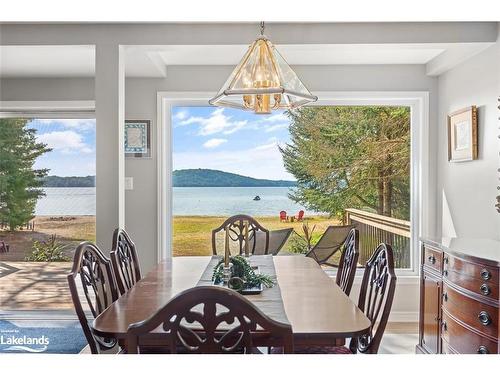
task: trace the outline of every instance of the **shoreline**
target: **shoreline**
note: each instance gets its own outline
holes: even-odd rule
[[[34,240],[45,241],[55,234],[58,241],[66,246],[65,253],[71,258],[76,247],[80,242],[85,241],[95,242],[95,215],[38,215],[32,220],[35,224],[34,230],[21,230],[11,233],[5,230],[0,230],[0,238],[10,245],[10,253],[0,253],[0,261],[24,261],[25,256],[32,250]],[[212,255],[211,236],[212,230],[222,224],[228,216],[224,215],[175,215],[172,220],[173,228],[173,236],[172,240],[174,256]],[[315,226],[314,234],[320,236],[329,225],[339,224],[339,220],[323,215],[310,215],[306,215],[303,222],[280,222],[279,215],[267,216],[253,216],[259,223],[267,229],[272,230],[287,228],[293,228],[297,233],[302,233],[302,226],[305,222],[309,222],[310,227]],[[108,235],[111,239],[112,232]]]

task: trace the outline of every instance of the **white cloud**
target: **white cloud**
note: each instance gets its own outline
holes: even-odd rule
[[[247,124],[247,120],[237,121],[231,121],[232,116],[226,116],[224,113],[224,108],[218,108],[211,113],[209,117],[192,116],[180,122],[180,125],[188,125],[195,124],[199,126],[198,134],[203,136],[221,133],[227,135],[231,134],[241,129]]]
[[[37,140],[46,144],[54,150],[60,151],[63,153],[83,153],[88,154],[93,152],[93,149],[86,144],[83,140],[82,136],[74,131],[67,130],[65,131],[56,131],[48,133],[37,135]]]
[[[185,110],[180,110],[182,111],[179,111],[172,117],[177,120],[182,120],[186,119],[189,115],[189,112]]]
[[[94,130],[96,125],[95,119],[39,119],[35,120],[35,124],[42,124],[52,126],[60,126],[69,129],[81,130],[85,131],[90,130]]]
[[[263,130],[267,133],[277,131],[283,129],[285,129],[289,127],[289,124],[287,123],[278,123],[280,124],[275,124],[263,127]]]
[[[212,138],[204,143],[203,146],[203,147],[208,148],[215,148],[227,142],[227,139],[216,138]]]
[[[283,113],[277,113],[273,115],[267,117],[262,120],[264,122],[281,122],[285,121],[288,122],[289,120],[287,116]]]
[[[174,169],[203,168],[216,169],[252,177],[277,180],[278,179],[294,180],[294,177],[286,171],[283,165],[282,156],[278,148],[278,143],[275,141],[269,142],[250,148],[240,150],[236,152],[222,151],[211,152],[209,158],[205,152],[182,152],[173,154],[173,163]]]

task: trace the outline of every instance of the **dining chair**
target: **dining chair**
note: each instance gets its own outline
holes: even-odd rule
[[[110,254],[113,269],[116,279],[118,290],[121,295],[130,289],[135,283],[141,279],[141,272],[135,245],[125,230],[120,228],[118,228],[114,231],[112,243],[112,250]]]
[[[239,254],[244,254],[245,250],[245,223],[248,223],[248,237],[249,253],[254,254],[256,247],[256,232],[261,232],[265,235],[264,248],[259,251],[267,255],[269,246],[269,231],[259,224],[253,217],[246,215],[235,215],[227,219],[217,228],[212,231],[212,245],[213,255],[223,254],[224,245],[223,243],[217,248],[217,233],[222,232],[229,231],[229,239],[237,244]]]
[[[284,228],[286,229],[273,230],[269,231],[269,242],[267,254],[277,255],[286,243],[290,236],[294,230],[293,228]],[[255,249],[253,255],[264,255],[266,234],[263,232],[259,231],[255,233],[256,243]]]
[[[366,264],[360,290],[358,306],[371,321],[370,332],[358,338],[351,339],[349,347],[343,346],[321,346],[301,347],[296,349],[294,353],[303,354],[345,354],[362,353],[377,354],[388,320],[394,297],[397,278],[394,271],[393,249],[390,245],[382,243],[377,248]]]
[[[354,225],[347,225],[343,226],[329,226],[316,244],[305,256],[315,259],[318,264],[321,265],[336,266],[333,264],[328,262],[332,255],[341,249],[351,229],[354,228]]]
[[[270,343],[274,346],[283,348],[283,353],[293,353],[293,337],[291,325],[273,320],[265,315],[247,299],[236,292],[226,288],[215,286],[199,286],[181,292],[147,320],[131,324],[128,329],[125,342],[128,354],[134,354],[141,353],[144,342],[154,338],[156,347],[161,341],[170,353],[200,353],[211,354],[234,353],[251,354],[256,352],[256,348],[259,343]],[[165,333],[153,332],[160,327]]]
[[[359,231],[353,227],[349,232],[349,233],[342,247],[343,248],[339,264],[336,268],[338,268],[336,278],[336,282],[345,294],[349,296],[355,277],[359,255]]]
[[[94,319],[118,298],[114,277],[110,262],[97,246],[89,242],[83,242],[77,248],[74,255],[73,265],[70,273],[67,277],[71,296],[76,313],[90,348],[92,354],[96,354],[113,350],[117,345],[117,341],[113,339],[104,338],[94,335],[90,328],[89,322],[84,308],[84,304],[88,306]],[[77,282],[81,284],[81,290],[77,286]]]

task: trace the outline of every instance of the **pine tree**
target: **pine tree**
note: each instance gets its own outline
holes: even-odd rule
[[[37,200],[44,195],[42,188],[43,183],[42,179],[48,174],[48,169],[34,169],[34,163],[39,156],[51,150],[47,145],[37,142],[35,135],[37,130],[27,127],[28,119],[0,119],[0,222],[8,224],[10,230],[15,230],[33,218]]]
[[[357,208],[370,210],[382,215],[408,219],[410,199],[410,111],[409,107],[329,106],[327,107],[304,107],[294,112],[287,113],[291,121],[290,128],[291,142],[285,146],[280,148],[286,169],[295,176],[298,182],[297,188],[290,194],[290,198],[312,209],[341,217],[345,208]]]

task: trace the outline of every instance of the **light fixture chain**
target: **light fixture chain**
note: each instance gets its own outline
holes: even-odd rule
[[[260,31],[261,35],[264,35],[264,31],[265,27],[264,21],[261,21],[260,26]]]

